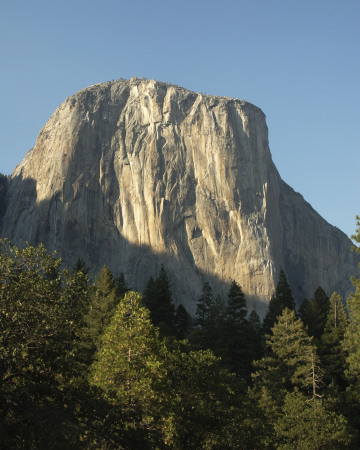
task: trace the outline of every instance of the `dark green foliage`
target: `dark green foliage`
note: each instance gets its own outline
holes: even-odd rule
[[[109,268],[105,265],[96,278],[91,298],[91,302],[89,311],[85,318],[86,326],[84,331],[87,337],[94,348],[98,348],[102,334],[105,328],[109,323],[119,299],[117,292],[115,280]]]
[[[225,306],[221,297],[218,295],[214,301],[212,289],[208,282],[204,282],[202,289],[202,293],[198,300],[194,323],[195,327],[189,336],[189,341],[193,349],[200,350],[210,349],[214,351],[216,355],[224,353],[224,332],[223,328],[225,313]]]
[[[156,326],[159,327],[161,335],[165,336],[174,335],[175,333],[175,308],[172,299],[171,287],[168,275],[163,265],[162,264],[158,276],[155,281],[152,277],[149,279],[144,292],[144,296],[143,300],[144,304],[150,311],[152,323]]]
[[[276,322],[279,316],[281,315],[285,308],[287,308],[291,310],[295,310],[295,303],[290,286],[289,285],[284,271],[281,269],[275,293],[272,297],[269,303],[268,311],[264,319],[263,324],[263,334],[270,333],[272,328]]]
[[[342,299],[340,295],[334,292],[329,301],[330,305],[323,334],[321,336],[321,341],[319,346],[319,350],[325,372],[326,380],[328,384],[333,383],[343,390],[345,389],[346,383],[344,375],[346,354],[342,346],[342,342],[344,338],[345,331],[348,324],[348,321]]]
[[[119,298],[123,298],[128,291],[130,291],[130,289],[127,284],[125,277],[123,273],[121,273],[119,277],[116,280],[116,285],[117,295]]]
[[[228,294],[228,302],[225,313],[225,318],[223,328],[223,337],[225,350],[223,358],[227,368],[236,374],[239,378],[249,378],[251,370],[251,362],[254,356],[251,352],[250,342],[249,338],[251,329],[246,318],[247,313],[245,296],[238,282],[232,281]]]
[[[326,321],[318,345],[320,360],[314,342],[293,310],[283,305],[293,306],[283,275],[274,296],[281,312],[266,340],[266,353],[262,356],[262,328],[255,310],[247,317],[245,296],[237,283],[231,282],[226,306],[219,295],[214,300],[210,284],[204,283],[197,313],[198,324],[189,337],[189,345],[185,339],[192,319],[181,304],[174,315],[169,279],[163,266],[156,280],[150,279],[146,290],[147,300],[153,309],[149,311],[138,293],[129,292],[124,275],[115,280],[106,265],[101,271],[94,284],[90,283],[86,266],[80,260],[72,271],[61,270],[61,261],[46,252],[43,247],[18,249],[7,241],[0,241],[0,441],[3,448],[49,448],[152,449],[157,448],[190,449],[327,448],[359,448],[359,437],[356,431],[360,426],[359,351],[359,282],[353,279],[356,289],[347,301],[350,315],[347,320],[341,299],[335,292],[331,298]],[[318,290],[313,299],[302,307],[303,315],[311,301],[324,313],[326,307],[326,297]],[[249,379],[252,359],[257,359],[250,384]],[[171,333],[162,327],[172,325]]]
[[[315,292],[313,299],[309,302],[306,298],[302,303],[299,312],[304,324],[307,326],[309,334],[319,341],[324,330],[330,305],[328,297],[322,288],[318,287]]]
[[[341,414],[336,414],[322,401],[323,375],[312,339],[308,336],[300,319],[296,319],[295,312],[286,308],[273,328],[272,334],[267,336],[267,343],[268,351],[266,356],[256,363],[257,371],[253,374],[254,384],[252,395],[263,415],[263,427],[266,431],[263,441],[263,446],[267,446],[272,442],[277,442],[276,448],[327,448],[338,448],[331,443],[335,442],[344,444],[349,442],[346,420]],[[329,430],[325,434],[324,429]]]
[[[244,444],[248,429],[248,425],[244,419],[243,403],[244,397],[234,376],[224,369],[219,359],[210,350],[191,351],[190,353],[176,350],[167,355],[166,364],[169,370],[169,386],[167,399],[168,403],[167,407],[170,412],[165,427],[168,432],[168,441],[171,448],[181,449],[214,448],[222,449],[245,448]]]
[[[188,335],[191,329],[192,325],[192,319],[190,315],[182,304],[180,304],[176,310],[175,317],[175,326],[176,338],[181,340],[186,338]]]
[[[196,321],[197,326],[189,336],[189,340],[193,349],[201,350],[211,349],[215,355],[221,357],[223,366],[235,374],[241,379],[249,379],[251,371],[251,364],[253,360],[259,358],[262,352],[261,339],[261,335],[258,326],[260,326],[259,317],[257,323],[249,322],[246,318],[246,300],[240,285],[232,280],[228,294],[228,302],[226,308],[221,297],[217,296],[215,300],[213,300],[211,288],[207,282],[204,283],[202,294],[198,301]],[[252,318],[256,321],[254,313]]]
[[[308,299],[306,298],[304,298],[299,308],[298,313],[299,316],[302,320],[304,324],[305,325],[308,321],[308,315],[310,307],[310,303]]]
[[[213,294],[212,289],[208,282],[204,282],[202,289],[202,293],[197,302],[197,306],[196,311],[194,323],[195,326],[203,327],[207,318],[209,317],[210,311],[213,301]]]
[[[326,316],[329,310],[330,305],[329,298],[323,289],[319,286],[316,290],[314,294],[314,300],[319,306],[319,308],[321,312],[321,314],[323,314]],[[325,319],[323,327],[324,328],[326,321],[326,319]]]
[[[274,326],[271,334],[267,335],[266,343],[267,349],[266,356],[256,363],[257,370],[253,376],[256,385],[260,392],[264,388],[268,388],[274,403],[278,408],[281,406],[285,391],[290,391],[293,387],[304,388],[307,384],[303,375],[306,370],[310,373],[311,360],[315,350],[312,340],[307,334],[300,319],[296,319],[295,312],[286,307]]]
[[[81,272],[85,275],[88,275],[90,270],[90,267],[87,266],[85,262],[85,261],[80,258],[78,258],[76,263],[73,269],[73,272]]]
[[[19,249],[3,239],[0,243],[0,399],[0,436],[4,448],[31,448],[30,442],[37,448],[45,448],[48,442],[57,443],[54,448],[70,448],[72,442],[77,440],[81,431],[74,417],[74,408],[66,408],[65,393],[80,367],[76,357],[75,348],[84,313],[88,306],[89,297],[86,283],[79,276],[60,269],[61,260],[47,253],[43,246]]]
[[[233,324],[240,324],[244,321],[247,314],[245,294],[242,291],[241,286],[237,282],[233,280],[230,287],[228,294],[228,302],[226,310],[226,314],[227,320]]]
[[[321,399],[317,399],[311,402],[302,394],[295,390],[293,393],[286,394],[281,416],[275,424],[275,429],[278,442],[276,448],[285,450],[290,449],[330,449],[334,450],[347,448],[351,441],[346,420],[342,415],[338,415],[326,408]]]
[[[261,322],[259,316],[255,310],[252,310],[249,316],[248,322],[249,330],[247,336],[248,344],[250,351],[251,358],[251,362],[260,359],[263,355],[262,332]]]
[[[155,302],[156,292],[156,282],[153,277],[150,277],[148,281],[147,282],[143,295],[143,301],[145,306],[151,311],[152,306]]]
[[[172,448],[228,448],[232,448],[232,443],[238,440],[240,424],[237,420],[241,417],[239,400],[240,394],[233,376],[221,367],[220,361],[210,351],[186,352],[179,346],[173,349],[168,349],[160,338],[158,331],[151,323],[149,312],[142,304],[141,295],[129,291],[119,304],[104,334],[101,345],[91,370],[90,383],[100,388],[105,398],[122,412],[120,419],[127,440],[137,437],[137,441],[132,440],[130,448],[147,448],[147,443],[152,448],[162,447],[165,443]]]
[[[284,271],[281,269],[280,271],[279,280],[276,288],[275,295],[281,305],[283,311],[286,307],[287,308],[291,310],[295,310],[295,303],[290,286],[289,285]]]

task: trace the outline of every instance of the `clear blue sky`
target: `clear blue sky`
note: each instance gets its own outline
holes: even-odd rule
[[[195,91],[244,99],[260,107],[267,116],[270,146],[274,161],[283,179],[297,191],[328,221],[349,235],[355,232],[355,215],[360,213],[360,0],[221,0],[146,1],[98,0],[0,0],[0,50],[1,58],[0,81],[0,172],[9,174],[34,145],[39,131],[59,104],[79,90],[91,84],[120,78],[145,77],[177,84]]]

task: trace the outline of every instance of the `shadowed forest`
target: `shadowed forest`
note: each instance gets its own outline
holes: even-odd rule
[[[89,277],[89,269],[80,259],[72,269],[62,269],[62,261],[42,246],[19,249],[7,240],[0,240],[0,441],[3,448],[168,449],[337,449],[360,448],[360,279],[353,277],[354,291],[345,302],[336,292],[328,294],[320,287],[297,309],[285,272],[281,271],[267,314],[261,323],[256,311],[249,311],[240,285],[232,281],[226,298],[214,297],[210,282],[204,282],[201,296],[197,299],[196,314],[192,318],[183,306],[174,307],[171,281],[165,267],[161,266],[157,277],[149,279],[143,293],[133,291],[122,274],[116,279],[105,265],[93,282]],[[355,240],[360,243],[360,218]]]

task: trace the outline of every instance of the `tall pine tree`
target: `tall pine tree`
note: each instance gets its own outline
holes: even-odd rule
[[[323,289],[319,286],[316,290],[313,297],[311,301],[304,299],[300,308],[299,313],[304,323],[308,328],[308,333],[312,336],[318,341],[321,337],[325,326],[330,305],[329,298]]]
[[[270,333],[272,328],[276,322],[279,316],[281,315],[285,308],[287,308],[291,310],[295,310],[295,303],[290,286],[289,285],[284,271],[281,268],[279,278],[274,295],[272,297],[269,303],[269,308],[263,322],[263,334]]]
[[[144,293],[144,303],[150,312],[152,323],[160,329],[160,333],[164,336],[175,335],[176,332],[175,327],[175,309],[172,298],[171,286],[169,277],[163,265],[161,267],[158,276],[155,280],[151,277],[148,281]]]
[[[347,385],[344,376],[346,354],[342,346],[342,342],[343,340],[348,321],[344,306],[343,301],[340,295],[334,292],[330,299],[330,307],[327,315],[327,319],[321,339],[319,350],[325,372],[325,378],[328,384],[332,383],[334,389],[334,385],[339,387],[343,391]]]
[[[207,281],[203,283],[202,293],[197,302],[197,306],[195,316],[194,325],[199,327],[203,327],[207,318],[209,317],[211,307],[213,303],[213,292],[210,285]]]
[[[224,328],[223,332],[226,349],[222,356],[228,369],[235,373],[241,378],[246,378],[250,376],[252,356],[250,347],[249,336],[250,328],[246,317],[247,313],[245,296],[240,285],[234,279],[230,286],[228,294],[228,302],[225,314]]]
[[[103,331],[109,323],[111,318],[118,303],[119,299],[117,295],[116,284],[115,280],[109,268],[105,265],[95,279],[89,312],[87,314],[85,318],[86,326],[84,332],[92,346],[98,348]]]

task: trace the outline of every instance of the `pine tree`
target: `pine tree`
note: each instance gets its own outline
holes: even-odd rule
[[[169,277],[163,265],[162,264],[158,276],[155,281],[152,277],[149,279],[144,292],[144,304],[150,311],[152,323],[160,329],[160,333],[164,336],[175,335],[175,308],[172,299],[171,287]]]
[[[143,302],[146,307],[151,311],[155,304],[156,290],[156,282],[152,276],[148,279],[143,294]]]
[[[120,301],[109,323],[104,332],[99,349],[95,356],[95,360],[92,366],[89,380],[91,385],[99,388],[103,391],[105,399],[122,410],[124,417],[129,419],[124,421],[123,427],[136,433],[144,429],[150,432],[153,427],[157,428],[156,421],[160,425],[159,411],[164,400],[162,391],[159,387],[166,374],[166,370],[163,364],[165,348],[159,337],[158,329],[152,325],[148,309],[143,306],[141,294],[134,292],[128,292]],[[132,417],[136,418],[135,422]]]
[[[308,335],[301,320],[297,319],[293,310],[285,309],[272,330],[272,334],[267,336],[267,354],[259,361],[255,363],[257,370],[253,375],[254,387],[251,392],[252,398],[257,402],[260,417],[264,418],[263,427],[266,431],[262,439],[262,446],[276,445],[276,448],[339,448],[343,445],[349,445],[350,437],[346,419],[343,415],[332,411],[333,403],[324,400],[324,374],[313,342],[313,338]]]
[[[116,285],[117,295],[119,298],[123,298],[128,291],[130,291],[130,289],[127,284],[124,274],[121,272],[120,276],[116,279]]]
[[[299,308],[298,313],[299,316],[302,320],[305,326],[306,324],[307,326],[308,320],[309,322],[308,317],[310,305],[310,301],[306,298],[304,298]]]
[[[330,304],[329,302],[329,298],[325,292],[320,286],[315,290],[314,296],[310,302],[305,299],[302,304],[299,310],[299,314],[301,317],[304,323],[308,328],[308,331],[311,337],[312,336],[318,341],[323,333],[326,322]]]
[[[348,321],[343,302],[341,296],[335,292],[334,292],[330,299],[330,307],[327,315],[327,319],[321,339],[321,343],[319,348],[321,358],[325,372],[325,377],[327,382],[339,387],[343,391],[347,385],[344,376],[346,354],[342,346],[342,343],[347,325]]]
[[[168,353],[166,365],[170,387],[166,397],[167,418],[164,425],[166,433],[165,439],[169,448],[180,449],[223,449],[244,448],[244,439],[248,434],[248,423],[243,424],[243,406],[244,396],[240,391],[234,376],[224,369],[220,359],[216,357],[210,350],[190,351],[183,351],[175,350]]]
[[[295,310],[295,303],[290,286],[289,285],[284,271],[281,268],[279,278],[276,289],[275,295],[276,297],[279,301],[283,309],[287,308],[291,310]]]
[[[90,270],[90,267],[87,266],[85,262],[85,261],[80,258],[78,258],[76,263],[74,267],[73,268],[73,272],[81,272],[85,275],[88,275]]]
[[[205,322],[200,331],[201,339],[201,349],[211,349],[217,357],[223,358],[227,347],[225,325],[225,306],[223,298],[219,295],[217,295],[211,304]]]
[[[276,440],[277,440],[276,448],[285,450],[290,449],[334,449],[347,448],[350,443],[350,439],[346,419],[341,415],[328,410],[319,398],[310,403],[305,395],[296,390],[286,394],[281,416],[275,423]]]
[[[197,350],[201,350],[210,349],[214,352],[216,356],[223,356],[225,346],[224,342],[226,338],[224,334],[224,316],[225,308],[223,299],[218,295],[214,301],[212,290],[208,282],[203,283],[202,295],[198,299],[196,314],[194,321],[195,327],[189,335],[189,339],[192,349]]]
[[[196,314],[195,315],[194,325],[199,327],[203,327],[207,318],[208,318],[213,301],[213,294],[212,289],[208,282],[203,282],[202,293],[197,302]]]
[[[264,335],[271,332],[271,330],[280,315],[281,315],[285,308],[287,308],[291,310],[295,310],[295,303],[290,286],[289,285],[284,271],[281,269],[275,293],[272,297],[269,303],[269,308],[263,322],[263,333]]]
[[[260,318],[256,311],[252,310],[249,316],[248,322],[248,326],[249,330],[247,334],[247,339],[249,348],[250,358],[250,362],[255,361],[260,359],[263,355],[262,330]]]
[[[235,324],[243,323],[247,314],[246,303],[245,296],[240,285],[234,280],[233,280],[229,289],[228,296],[228,302],[226,310],[226,315],[228,320]]]
[[[228,302],[226,310],[223,330],[224,344],[226,345],[224,354],[222,356],[227,368],[236,374],[241,378],[246,378],[250,376],[252,356],[249,341],[249,336],[250,328],[246,316],[247,313],[245,296],[240,285],[236,282],[232,280],[228,294]]]
[[[252,390],[252,395],[258,406],[260,415],[264,416],[267,439],[274,439],[274,425],[281,415],[286,393],[294,391],[295,386],[304,393],[308,393],[312,382],[311,374],[315,356],[315,350],[311,339],[307,334],[300,319],[296,318],[295,311],[285,308],[266,340],[267,352],[261,360],[253,362],[256,370],[252,375],[254,386]]]
[[[84,332],[92,345],[98,348],[103,331],[109,323],[114,312],[115,308],[119,301],[116,290],[116,285],[115,280],[109,268],[105,265],[102,269],[97,277],[96,277],[89,311],[85,318],[86,326]]]
[[[175,330],[177,339],[185,339],[188,335],[191,329],[192,321],[192,319],[190,315],[182,304],[180,304],[176,310],[175,317]]]

